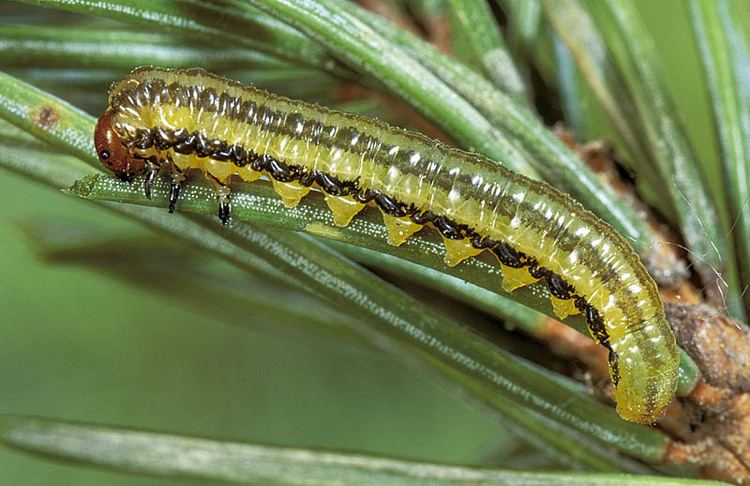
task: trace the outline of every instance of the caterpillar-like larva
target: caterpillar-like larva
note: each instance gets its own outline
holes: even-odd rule
[[[521,176],[480,155],[457,150],[417,134],[370,119],[284,98],[195,69],[177,71],[150,67],[138,69],[111,87],[108,109],[99,117],[94,140],[101,162],[126,181],[144,173],[147,197],[158,171],[167,171],[172,179],[168,208],[174,210],[185,171],[200,170],[216,188],[219,218],[226,224],[230,216],[231,178],[254,182],[265,174],[288,207],[296,206],[314,187],[323,193],[337,225],[346,226],[367,204],[380,207],[392,245],[399,245],[426,225],[438,231],[445,240],[447,266],[486,251],[496,255],[503,271],[503,288],[509,292],[542,279],[548,285],[555,313],[561,318],[583,312],[592,336],[609,350],[609,364],[619,415],[633,422],[654,423],[675,394],[679,356],[673,333],[666,319],[657,287],[628,243],[609,226],[566,195],[548,185]]]

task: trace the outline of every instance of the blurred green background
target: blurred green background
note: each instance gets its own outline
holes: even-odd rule
[[[345,344],[263,333],[216,321],[181,306],[178,301],[161,297],[81,267],[41,262],[17,226],[24,221],[65,219],[125,231],[132,227],[108,213],[40,186],[8,172],[0,172],[0,332],[0,380],[4,385],[0,401],[0,413],[34,415],[119,425],[231,440],[364,451],[409,458],[470,464],[485,462],[509,437],[501,427],[416,375],[389,360]],[[703,123],[708,118],[708,105],[685,6],[680,0],[638,1],[657,44],[697,150],[705,160],[715,159],[714,139]],[[131,477],[48,462],[0,449],[0,484],[171,484],[167,481]],[[105,91],[90,94],[104,104]],[[9,1],[3,11],[15,8]]]

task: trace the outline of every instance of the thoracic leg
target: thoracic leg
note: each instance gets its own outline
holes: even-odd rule
[[[146,166],[147,170],[145,177],[144,184],[144,192],[147,199],[152,199],[152,190],[153,184],[159,171],[159,167],[152,162],[146,162]]]
[[[210,173],[206,173],[207,178],[211,183],[215,191],[217,200],[218,210],[218,217],[222,224],[226,225],[230,219],[231,213],[230,197],[231,191],[230,187],[224,182],[212,174]]]
[[[222,224],[225,225],[227,224],[230,218],[231,209],[230,200],[230,194],[231,192],[229,187],[222,184],[215,187],[217,199],[218,207],[218,217]]]
[[[180,169],[174,164],[170,164],[171,180],[169,198],[169,212],[172,213],[174,212],[179,195],[182,183],[185,179],[185,177],[181,169]]]

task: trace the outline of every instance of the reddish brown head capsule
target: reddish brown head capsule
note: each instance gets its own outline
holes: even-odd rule
[[[126,148],[121,142],[112,125],[111,118],[111,111],[107,110],[100,116],[95,129],[94,138],[96,151],[100,162],[122,180],[131,180],[135,177],[145,172],[145,165],[144,160],[133,158],[129,155]]]

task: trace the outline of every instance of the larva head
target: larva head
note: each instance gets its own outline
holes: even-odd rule
[[[120,179],[128,181],[145,172],[145,164],[143,160],[131,157],[112,126],[111,110],[107,109],[100,117],[95,128],[94,139],[97,155],[101,163],[115,174]]]

